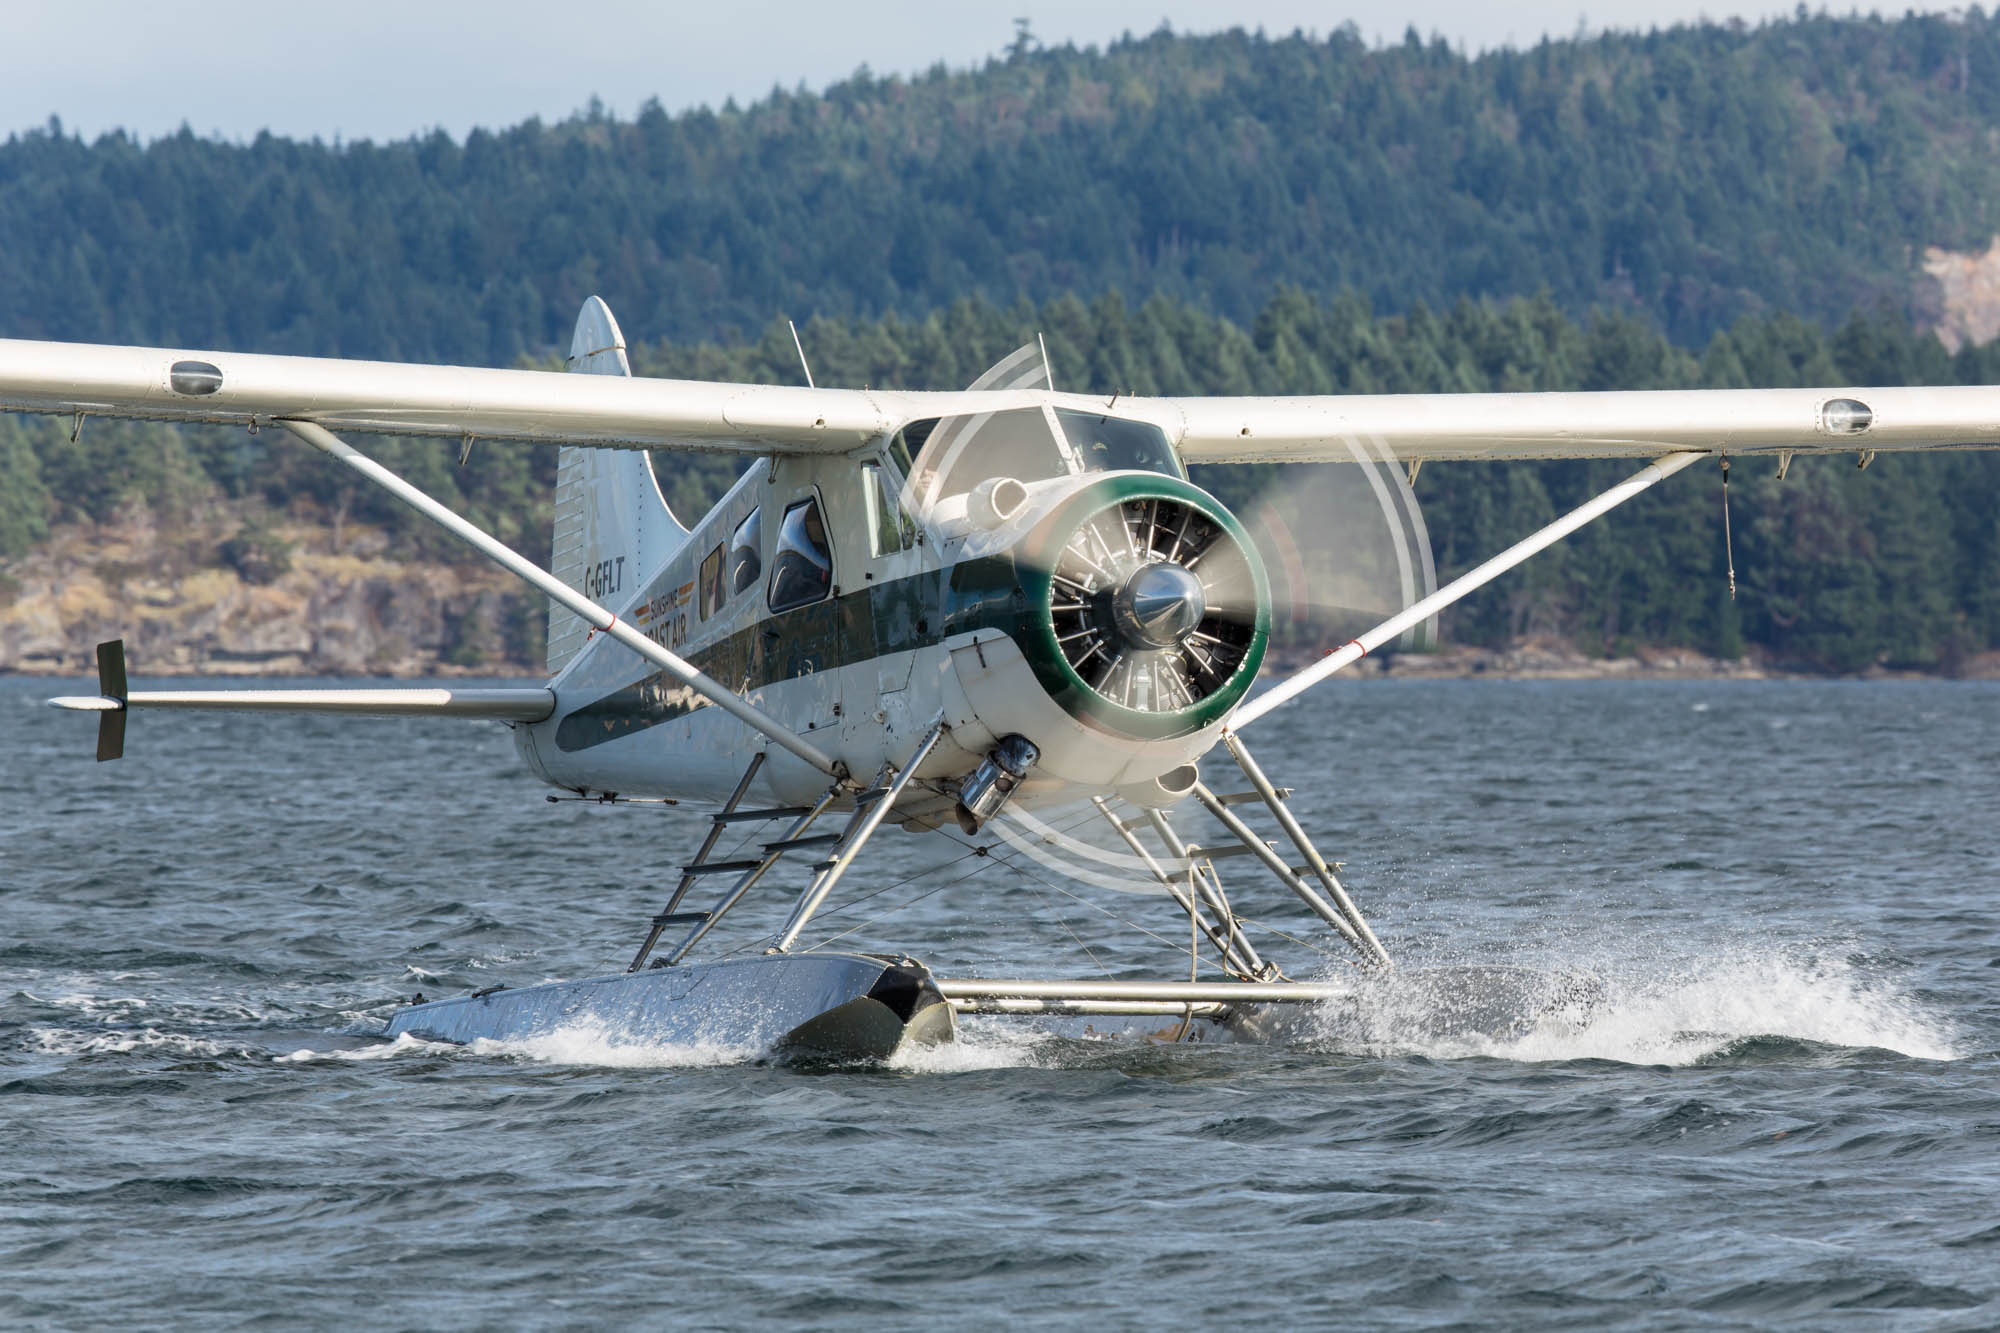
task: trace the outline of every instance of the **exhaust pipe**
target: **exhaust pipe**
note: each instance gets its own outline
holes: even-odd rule
[[[954,812],[960,827],[967,835],[976,834],[983,825],[1001,810],[1026,773],[1039,759],[1039,748],[1023,736],[1014,733],[1004,738],[973,773],[961,784],[958,803]]]

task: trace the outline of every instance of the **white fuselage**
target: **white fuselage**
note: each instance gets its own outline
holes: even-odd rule
[[[1033,741],[1041,757],[1015,798],[1029,805],[1109,789],[1141,789],[1206,752],[1218,740],[1221,722],[1169,740],[1122,737],[1078,721],[1050,698],[1013,637],[1000,625],[947,625],[947,584],[955,565],[1009,550],[1041,514],[1090,480],[1071,475],[1032,482],[1029,499],[1009,519],[980,526],[959,507],[934,513],[921,539],[913,526],[882,522],[882,477],[892,497],[902,477],[884,447],[876,446],[851,457],[787,459],[756,463],[661,565],[651,572],[610,570],[600,598],[626,622],[685,657],[839,759],[860,782],[903,759],[941,716],[949,732],[916,775],[937,792],[936,813],[951,808],[943,794],[980,763],[1001,737],[1019,733]],[[570,790],[722,803],[764,740],[604,635],[595,635],[551,682],[559,703],[550,719],[515,729],[525,762],[545,781]],[[773,611],[784,528],[789,512],[812,503],[821,517],[831,585],[815,600]],[[785,805],[809,802],[826,789],[825,776],[773,746],[746,801]]]

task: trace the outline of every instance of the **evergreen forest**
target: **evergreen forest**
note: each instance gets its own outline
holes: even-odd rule
[[[1373,48],[1354,35],[1151,34],[1092,49],[1015,47],[977,69],[880,78],[864,70],[819,94],[778,89],[754,105],[617,119],[594,107],[566,121],[381,144],[69,136],[57,122],[0,143],[0,335],[403,359],[551,365],[584,296],[602,293],[634,340],[639,374],[798,382],[786,315],[797,319],[820,384],[954,388],[1040,332],[1063,388],[1144,393],[1337,393],[1997,382],[2000,345],[1947,351],[1925,328],[1935,298],[1918,269],[1926,246],[1982,249],[2000,228],[2000,23],[1975,8],[1947,18],[1828,19],[1593,35],[1471,57],[1419,36]],[[1971,454],[1800,461],[1780,484],[1761,463],[1738,465],[1731,491],[1737,598],[1728,598],[1719,477],[1697,468],[1475,597],[1447,622],[1452,639],[1498,646],[1527,633],[1558,635],[1605,655],[1659,643],[1841,672],[1878,664],[1945,669],[2000,645],[2000,458]],[[165,518],[222,500],[257,515],[381,524],[410,555],[460,556],[282,436],[93,421],[74,443],[64,422],[0,417],[0,556],[20,556],[62,522],[103,520],[136,503]],[[1417,478],[1442,577],[1458,572],[1630,470],[1625,464],[1433,464]],[[445,442],[381,441],[380,456],[537,558],[546,559],[554,451],[481,443],[465,467]],[[715,496],[741,463],[660,456],[663,485],[684,516]],[[1213,468],[1195,478],[1233,500],[1254,484],[1241,470]]]
[[[1808,17],[1748,28],[1707,25],[1593,36],[1467,58],[1439,40],[1370,47],[1349,29],[1327,37],[1158,33],[1087,49],[1016,47],[980,69],[880,78],[864,70],[819,94],[776,90],[755,105],[671,114],[652,104],[627,121],[593,109],[563,122],[377,144],[107,136],[87,144],[51,124],[0,143],[0,335],[505,365],[565,338],[579,301],[596,291],[614,302],[629,331],[679,339],[754,335],[770,317],[918,315],[975,294],[1001,303],[1118,290],[1134,303],[1159,292],[1247,323],[1283,283],[1328,296],[1351,287],[1385,310],[1549,292],[1564,309],[1636,307],[1689,346],[1744,315],[1782,311],[1825,323],[1886,303],[1904,310],[1924,247],[1982,248],[2000,226],[2000,15],[1889,20]]]

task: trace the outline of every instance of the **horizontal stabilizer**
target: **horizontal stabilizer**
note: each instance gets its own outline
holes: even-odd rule
[[[51,706],[72,710],[122,714],[125,709],[171,709],[326,713],[394,717],[422,716],[480,718],[514,722],[536,722],[551,716],[556,701],[553,692],[543,688],[403,688],[395,689],[336,689],[131,692],[122,699],[109,696],[74,696],[49,699]]]

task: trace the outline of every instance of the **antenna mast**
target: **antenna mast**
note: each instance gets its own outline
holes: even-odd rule
[[[814,380],[795,324],[788,318],[787,322],[793,338],[809,388],[817,388]]]

